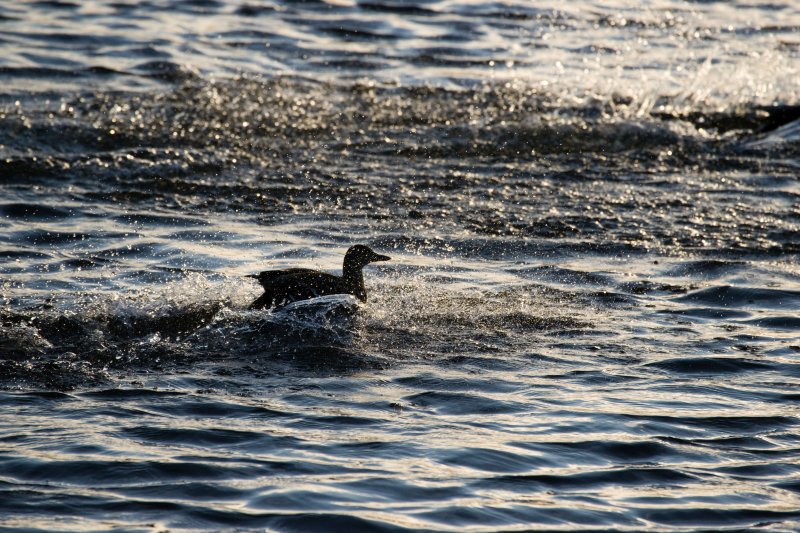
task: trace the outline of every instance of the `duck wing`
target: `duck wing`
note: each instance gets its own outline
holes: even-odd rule
[[[297,301],[322,296],[337,294],[348,294],[349,292],[342,279],[334,275],[309,269],[296,268],[290,269],[263,272],[257,275],[249,276],[259,280],[266,292],[251,304],[250,309],[261,309],[284,305]]]
[[[274,283],[280,278],[287,276],[303,275],[304,274],[323,274],[316,270],[305,268],[289,268],[285,269],[263,271],[257,274],[245,276],[251,278],[258,280],[259,282],[265,290],[269,290]]]

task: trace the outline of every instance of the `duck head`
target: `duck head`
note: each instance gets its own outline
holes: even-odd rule
[[[363,245],[356,245],[349,248],[344,257],[344,270],[356,269],[360,269],[368,264],[373,262],[386,261],[390,260],[391,258],[387,256],[378,254],[367,246]]]

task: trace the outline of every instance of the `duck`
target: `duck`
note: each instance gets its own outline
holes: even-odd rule
[[[368,300],[363,278],[363,267],[373,262],[390,261],[390,257],[376,253],[369,246],[359,244],[349,248],[344,256],[342,276],[307,268],[292,268],[266,271],[246,276],[257,280],[264,289],[264,293],[249,305],[250,309],[264,309],[279,308],[294,302],[329,295],[348,294],[354,296],[364,303]]]

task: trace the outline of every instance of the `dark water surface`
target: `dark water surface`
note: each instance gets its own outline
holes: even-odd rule
[[[267,530],[272,531],[797,531],[800,525],[800,10],[795,2],[492,2],[468,0],[166,1],[6,2],[0,12],[0,529],[27,531]],[[366,243],[393,260],[366,268],[369,303],[336,296],[298,303],[276,312],[247,310],[260,288],[244,274],[298,264],[336,271],[349,244]]]

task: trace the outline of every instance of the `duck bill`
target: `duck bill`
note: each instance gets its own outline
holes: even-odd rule
[[[388,256],[378,254],[374,254],[371,258],[370,260],[371,262],[384,261],[389,261],[391,258]]]

